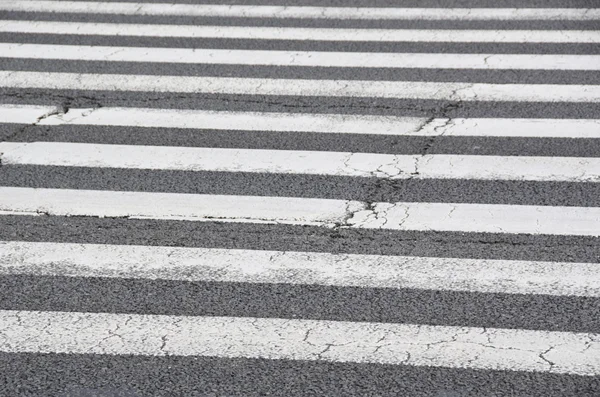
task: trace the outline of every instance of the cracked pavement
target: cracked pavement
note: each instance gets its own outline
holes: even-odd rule
[[[37,351],[43,345],[54,346],[50,351],[61,351],[73,353],[118,354],[124,349],[135,355],[218,356],[307,360],[316,360],[425,366],[456,366],[483,369],[504,369],[558,373],[596,374],[600,365],[600,360],[595,358],[600,350],[600,336],[593,335],[538,331],[520,331],[504,329],[452,327],[434,327],[425,325],[356,323],[304,320],[212,317],[189,317],[80,313],[5,312],[0,330],[5,351]],[[585,366],[578,365],[582,361],[588,362]]]
[[[189,0],[165,7],[163,0],[140,2],[50,2],[0,2],[0,237],[0,395],[48,397],[237,396],[597,397],[600,384],[600,125],[597,24],[600,14],[587,0],[405,0],[306,0],[301,5],[282,0],[232,0],[222,5]]]

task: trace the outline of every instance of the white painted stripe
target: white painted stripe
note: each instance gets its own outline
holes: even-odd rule
[[[138,15],[230,17],[265,18],[299,18],[324,19],[404,20],[545,20],[600,20],[600,9],[551,8],[409,8],[387,7],[370,8],[366,7],[335,7],[289,6],[231,5],[154,3],[96,2],[66,1],[19,1],[1,0],[0,10],[13,11],[105,14]]]
[[[13,58],[72,60],[95,61],[200,64],[256,65],[279,66],[386,68],[466,69],[507,70],[600,70],[600,55],[555,55],[533,54],[452,54],[329,52],[281,51],[210,49],[158,48],[58,45],[9,43],[0,43],[0,57]]]
[[[556,138],[600,138],[600,120],[572,119],[513,119],[507,118],[503,119],[493,118],[454,118],[446,122],[442,119],[435,119],[432,123],[425,126],[424,130],[432,130],[440,135],[449,136],[475,136],[498,137],[533,137]]]
[[[243,318],[235,317],[200,317],[124,314],[63,312],[17,311],[2,310],[0,314],[0,351],[14,353],[108,354],[113,355],[242,357],[251,358],[345,362],[499,370],[545,372],[578,375],[600,375],[600,334],[466,327],[290,319]]]
[[[482,42],[493,43],[600,43],[600,31],[584,30],[455,30],[373,29],[300,28],[286,27],[209,26],[201,25],[126,24],[36,21],[0,20],[0,32],[15,33],[90,35],[119,36],[170,37],[199,38],[248,39],[283,40],[391,42],[461,42],[478,43]]]
[[[447,231],[503,233],[574,235],[600,236],[600,208],[588,207],[561,207],[539,206],[437,203],[374,203],[372,207],[355,213],[347,222],[351,227],[373,229],[413,230],[426,231]]]
[[[365,208],[364,204],[354,201],[274,197],[178,194],[172,193],[152,193],[56,189],[43,189],[0,187],[0,211],[24,213],[46,213],[52,215],[77,216],[118,217],[161,219],[177,219],[193,221],[209,221],[294,224],[328,226],[343,223],[349,213]]]
[[[574,119],[531,119],[461,118],[445,119],[441,118],[430,120],[426,118],[364,115],[236,112],[182,109],[124,108],[103,107],[84,109],[71,108],[66,114],[60,113],[43,119],[39,125],[87,125],[153,127],[196,129],[295,132],[394,135],[429,136],[440,136],[540,137],[559,138],[600,138],[600,120]],[[31,123],[30,111],[36,116],[46,109],[28,105],[0,105],[0,115],[11,114],[2,118],[2,122]]]
[[[22,105],[14,105],[0,104],[0,123],[9,123],[32,124],[39,122],[44,117],[58,112],[58,108],[50,106]]]
[[[0,142],[0,157],[2,164],[83,167],[121,168],[163,170],[236,172],[376,177],[395,179],[417,178],[505,180],[596,182],[600,182],[600,158],[594,158],[456,155],[402,155],[363,153],[248,149],[210,148],[98,144],[51,142],[20,143],[16,142]]]
[[[427,82],[340,80],[269,79],[253,78],[137,75],[60,73],[8,71],[0,71],[0,87],[89,90],[168,92],[226,94],[306,96],[333,97],[366,97],[468,101],[560,102],[600,102],[600,85],[518,84],[449,83]]]
[[[175,219],[193,221],[213,221],[310,225],[330,227],[335,226],[372,229],[509,233],[600,236],[600,208],[590,207],[565,207],[440,203],[375,203],[370,206],[356,201],[306,198],[204,195],[170,193],[160,193],[0,187],[0,211],[22,215],[26,213],[66,216],[125,217],[140,219]]]
[[[424,118],[360,115],[284,113],[234,112],[186,109],[120,108],[99,108],[79,109],[75,108],[69,109],[67,113],[58,114],[44,119],[38,124],[49,125],[88,125],[154,127],[196,129],[264,131],[363,134],[394,135],[428,135],[437,134],[433,127],[423,128],[428,119]],[[2,122],[29,123],[35,119],[29,114],[38,115],[41,111],[39,107],[27,105],[0,105],[0,115]],[[584,131],[585,137],[600,137],[600,120],[573,120],[575,124],[572,134],[580,134]],[[438,119],[426,124],[441,128],[448,120]],[[539,130],[544,131],[555,124],[549,122],[544,124]],[[530,130],[529,125],[525,130]]]
[[[261,283],[308,285],[314,284],[347,287],[441,290],[491,293],[542,294],[546,295],[600,297],[600,264],[467,259],[319,253],[308,252],[243,250],[120,245],[107,245],[37,242],[0,242],[0,274],[27,274],[43,276],[93,277],[181,280],[192,281]]]

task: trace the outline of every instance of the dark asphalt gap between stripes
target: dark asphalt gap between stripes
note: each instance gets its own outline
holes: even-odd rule
[[[552,102],[499,102],[369,98],[340,97],[276,96],[158,92],[57,90],[29,88],[0,88],[0,102],[14,104],[26,104],[50,106],[65,106],[70,108],[105,107],[140,107],[174,109],[194,109],[232,111],[240,111],[329,114],[359,114],[430,117],[534,118],[568,119],[600,119],[600,106],[596,103]]]
[[[589,237],[561,235],[541,235],[447,232],[432,232],[327,228],[312,226],[278,225],[220,222],[204,222],[115,218],[9,215],[0,216],[0,240],[11,241],[54,242],[190,247],[340,253],[491,259],[599,263],[600,259],[600,237]]]
[[[316,151],[395,154],[403,155],[436,154],[506,156],[600,157],[600,138],[499,137],[471,136],[431,136],[391,135],[359,134],[273,131],[251,131],[118,126],[70,125],[54,125],[0,124],[0,130],[13,132],[3,140],[15,142],[61,142],[107,144],[185,147],[224,148]]]
[[[452,43],[412,42],[358,42],[287,40],[230,39],[162,37],[113,36],[89,35],[34,34],[30,33],[0,33],[0,42],[11,43],[57,44],[70,45],[121,46],[167,48],[196,48],[229,49],[281,50],[292,51],[331,51],[364,52],[446,53],[501,54],[572,54],[589,55],[600,54],[600,45],[592,43]]]
[[[186,357],[161,357],[24,353],[0,353],[0,366],[4,369],[0,375],[0,393],[17,391],[28,396],[60,397],[71,396],[108,396],[115,397],[174,396],[217,397],[230,396],[346,396],[483,397],[517,396],[540,397],[556,396],[567,397],[595,397],[600,385],[599,377],[565,375],[548,373],[502,371],[364,364],[234,358]]]
[[[600,207],[600,184],[596,182],[584,183],[576,182],[499,181],[471,180],[415,179],[390,181],[382,178],[373,178],[338,176],[269,174],[259,173],[151,170],[23,165],[3,165],[0,169],[0,186],[64,189],[76,189],[197,194],[235,195],[340,199],[355,200],[367,202],[430,202],[565,206]]]
[[[36,71],[41,72],[150,75],[201,76],[259,78],[345,80],[452,82],[511,84],[555,84],[596,85],[600,84],[600,71],[566,70],[517,70],[513,69],[499,70],[464,69],[372,68],[348,67],[269,66],[261,65],[197,64],[141,62],[97,61],[11,58],[4,58],[0,56],[0,70]]]
[[[440,326],[486,327],[571,332],[596,332],[600,327],[600,318],[596,315],[600,309],[600,298],[565,296],[532,295],[433,290],[352,287],[308,285],[186,281],[113,278],[24,275],[0,275],[0,310],[52,311],[190,316],[219,316],[392,323],[422,324]]]
[[[68,22],[136,24],[198,25],[282,27],[364,29],[424,29],[441,30],[445,29],[464,30],[597,30],[599,21],[539,20],[385,20],[333,19],[289,18],[231,17],[201,16],[149,15],[137,15],[72,13],[0,11],[0,20],[47,21]]]

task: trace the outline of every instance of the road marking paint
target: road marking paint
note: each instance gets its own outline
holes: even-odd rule
[[[0,20],[0,32],[46,34],[156,37],[206,38],[272,40],[329,41],[370,42],[423,42],[486,43],[600,43],[600,31],[586,30],[462,30],[374,29],[309,28],[277,27],[214,26],[202,25],[125,24],[72,22]]]
[[[511,70],[600,70],[600,55],[555,55],[533,54],[453,54],[387,53],[329,52],[208,49],[165,48],[131,47],[92,46],[0,43],[0,56],[6,58],[46,59],[96,61],[201,64],[258,65],[276,66],[390,68],[462,69]]]
[[[319,253],[307,252],[170,247],[39,242],[17,242],[0,242],[0,274],[29,274],[39,276],[96,277],[222,282],[265,283],[307,285],[324,285],[346,287],[440,290],[491,293],[540,294],[556,296],[573,296],[600,297],[600,279],[599,264],[587,263],[543,262],[500,260]]]
[[[496,233],[547,234],[561,235],[600,236],[600,208],[586,207],[563,207],[485,204],[418,203],[373,203],[371,207],[355,213],[346,221],[350,226],[356,228],[431,231],[450,231]]]
[[[437,134],[436,130],[447,124],[448,119],[436,119],[429,122],[428,118],[361,115],[331,114],[236,112],[186,109],[122,108],[114,107],[100,108],[70,108],[68,112],[49,117],[39,123],[45,125],[91,125],[114,126],[155,127],[189,129],[300,132],[389,135],[432,135]],[[28,105],[0,105],[0,117],[3,122],[30,123],[34,118],[29,114],[40,115],[42,108]],[[585,137],[600,137],[600,120],[572,120],[565,128],[573,127],[569,134]],[[546,131],[554,125],[554,120],[548,120],[535,131]],[[532,127],[528,124],[520,130],[531,131]],[[512,130],[519,129],[516,125]]]
[[[600,120],[586,119],[523,119],[501,118],[454,118],[450,119],[435,119],[424,127],[425,131],[429,127],[440,135],[450,136],[515,137],[564,138],[600,138]]]
[[[600,20],[600,10],[580,8],[415,8],[381,7],[374,8],[364,7],[332,7],[286,6],[234,5],[158,3],[92,2],[70,1],[14,1],[2,0],[0,4],[0,10],[11,11],[102,14],[140,15],[185,16],[264,18],[349,19],[386,20],[520,20]]]
[[[0,104],[0,123],[37,124],[43,118],[59,112],[59,108],[52,106],[20,105]]]
[[[0,158],[5,165],[24,165],[118,168],[162,170],[240,172],[374,177],[394,179],[461,179],[551,181],[600,182],[600,158],[452,155],[407,155],[314,151],[182,147],[48,142],[21,143],[17,142],[0,142]]]
[[[3,215],[41,214],[63,216],[122,217],[133,219],[149,219],[262,223],[369,229],[537,234],[600,236],[600,208],[590,207],[562,207],[485,204],[423,203],[364,203],[356,201],[307,198],[211,195],[110,191],[0,187],[0,210]]]
[[[153,92],[167,92],[223,94],[337,97],[365,97],[462,101],[503,101],[526,102],[600,102],[600,86],[594,85],[520,84],[446,83],[428,82],[337,80],[276,79],[212,77],[135,75],[60,73],[7,71],[0,71],[0,87],[13,88],[29,88]]]
[[[44,125],[85,125],[153,127],[192,129],[331,133],[390,135],[429,136],[539,137],[556,138],[600,138],[600,120],[590,119],[544,119],[454,118],[450,119],[436,118],[431,120],[426,118],[366,115],[327,114],[238,112],[184,109],[127,108],[109,107],[100,108],[70,108],[67,113],[59,113],[45,118],[37,124]],[[55,108],[26,105],[0,105],[0,122],[31,123],[41,115],[53,111]]]
[[[333,225],[343,222],[350,213],[364,208],[364,204],[354,201],[275,197],[236,196],[224,195],[204,195],[169,193],[152,193],[105,191],[0,187],[0,211],[21,213],[44,213],[54,215],[75,216],[122,217],[137,219],[167,219],[197,221],[246,222],[255,223],[277,223],[311,225]]]
[[[600,338],[598,334],[469,327],[444,326],[267,318],[203,317],[97,313],[23,311],[1,310],[0,315],[0,351],[14,353],[48,353],[171,356],[245,357],[252,358],[366,363],[457,368],[543,372],[590,376],[600,374]]]

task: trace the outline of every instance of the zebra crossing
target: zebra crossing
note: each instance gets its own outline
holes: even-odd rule
[[[600,390],[600,36],[600,11],[583,1],[515,2],[487,3],[453,0],[441,7],[434,1],[283,2],[125,1],[23,1],[0,1],[0,363],[1,395],[240,395],[581,396],[595,396]]]

